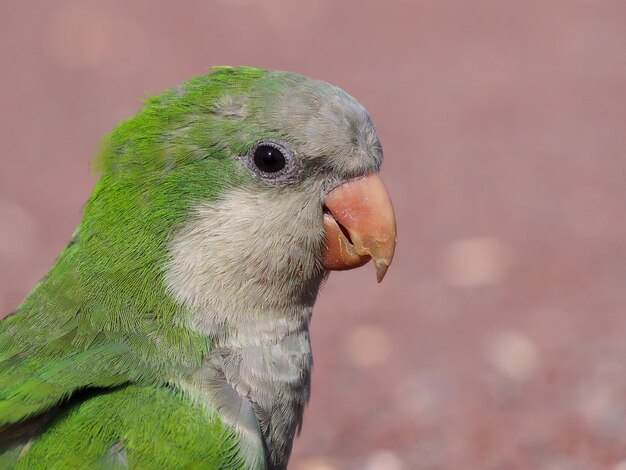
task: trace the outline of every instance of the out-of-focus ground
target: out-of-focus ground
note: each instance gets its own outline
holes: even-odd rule
[[[372,267],[332,275],[318,303],[312,326],[315,361],[312,397],[301,436],[296,442],[291,468],[306,470],[356,469],[377,470],[424,469],[626,469],[626,3],[619,0],[445,0],[381,2],[315,0],[231,1],[47,1],[4,2],[0,8],[0,316],[12,310],[48,268],[72,232],[95,180],[88,165],[100,138],[120,120],[133,114],[145,96],[176,84],[214,64],[246,64],[297,71],[341,86],[369,107],[386,150],[383,175],[396,206],[399,229],[398,255],[383,284],[376,285]]]

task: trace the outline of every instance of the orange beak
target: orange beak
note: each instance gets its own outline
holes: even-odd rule
[[[364,177],[348,181],[332,189],[327,195],[324,201],[324,224],[326,236],[326,247],[323,264],[327,270],[346,270],[362,266],[372,258],[376,267],[378,283],[382,281],[394,255],[396,240],[396,228],[395,217],[390,198],[381,178],[375,173]]]

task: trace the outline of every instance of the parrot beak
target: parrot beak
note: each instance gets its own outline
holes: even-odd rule
[[[348,181],[332,189],[326,196],[324,202],[324,223],[326,238],[326,247],[323,264],[327,270],[346,270],[362,266],[372,259],[376,267],[378,283],[382,281],[394,255],[396,240],[396,225],[394,212],[390,198],[381,178],[374,173],[364,177]]]

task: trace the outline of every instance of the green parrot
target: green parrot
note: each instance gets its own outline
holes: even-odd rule
[[[220,67],[148,99],[136,115],[121,123],[104,139],[95,164],[101,175],[85,207],[83,219],[51,269],[14,312],[0,321],[0,469],[83,469],[87,468],[188,469],[285,469],[310,393],[311,353],[308,328],[319,287],[331,270],[351,269],[373,259],[380,282],[393,257],[396,238],[395,219],[390,199],[378,174],[383,152],[370,116],[358,102],[337,87],[295,74],[247,67]]]

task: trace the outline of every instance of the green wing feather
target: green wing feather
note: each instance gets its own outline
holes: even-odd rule
[[[230,469],[241,468],[242,464],[237,454],[236,435],[216,417],[210,418],[201,410],[190,405],[172,390],[155,387],[126,386],[120,389],[82,396],[74,405],[57,416],[41,437],[21,447],[18,452],[5,456],[5,463],[17,469],[59,468],[68,469],[102,468],[165,469]]]

